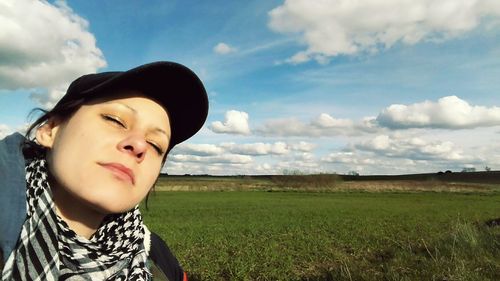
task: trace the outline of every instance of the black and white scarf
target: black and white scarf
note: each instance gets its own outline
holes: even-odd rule
[[[141,214],[137,207],[125,213],[107,216],[90,240],[78,235],[56,214],[51,190],[47,179],[48,175],[45,159],[35,159],[26,166],[27,196],[27,218],[23,226],[16,248],[9,257],[2,272],[2,280],[151,280],[152,278],[146,264],[148,255],[144,245],[145,235],[149,232],[143,223]]]

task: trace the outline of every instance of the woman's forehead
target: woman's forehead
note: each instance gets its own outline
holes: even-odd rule
[[[132,115],[137,118],[146,120],[149,122],[153,122],[158,126],[162,124],[170,129],[170,119],[167,110],[158,102],[137,92],[134,94],[117,95],[112,98],[103,98],[94,100],[86,104],[84,107],[97,108],[107,108],[114,109],[131,114]]]

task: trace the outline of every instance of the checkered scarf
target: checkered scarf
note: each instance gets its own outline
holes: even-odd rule
[[[27,218],[22,228],[16,248],[9,257],[2,272],[2,280],[152,280],[151,274],[146,266],[147,254],[144,245],[145,230],[140,212],[137,207],[125,213],[107,216],[97,231],[89,240],[76,234],[68,226],[60,217],[56,215],[51,190],[48,183],[46,161],[42,159],[35,159],[26,166],[27,196]]]

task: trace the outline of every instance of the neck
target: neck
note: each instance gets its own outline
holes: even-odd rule
[[[105,215],[91,208],[83,202],[77,199],[71,194],[70,194],[63,188],[56,185],[52,185],[52,191],[57,215],[67,223],[70,229],[74,231],[75,233],[88,239],[94,234],[103,220]]]

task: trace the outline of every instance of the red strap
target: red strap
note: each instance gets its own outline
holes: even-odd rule
[[[183,274],[183,281],[188,281],[187,275],[185,271]]]

